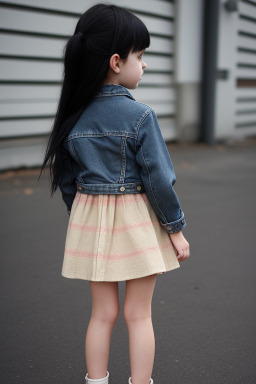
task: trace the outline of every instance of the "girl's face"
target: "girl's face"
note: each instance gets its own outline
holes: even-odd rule
[[[119,84],[129,89],[135,89],[138,85],[139,81],[142,79],[143,71],[147,66],[145,62],[142,57],[145,50],[144,48],[144,50],[137,52],[132,53],[130,52],[126,60],[120,60],[120,72],[118,78],[118,80]]]

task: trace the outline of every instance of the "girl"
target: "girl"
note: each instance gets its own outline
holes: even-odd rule
[[[96,383],[107,384],[109,379],[108,362],[111,334],[119,313],[118,281],[126,281],[126,291],[124,307],[124,315],[129,334],[131,376],[128,380],[128,384],[154,384],[151,376],[153,367],[155,344],[151,315],[151,302],[157,275],[179,267],[179,262],[189,257],[189,245],[181,231],[186,225],[178,198],[173,188],[176,179],[170,157],[159,127],[156,115],[152,108],[136,101],[127,88],[136,89],[147,66],[142,57],[150,42],[148,30],[139,18],[122,8],[112,5],[97,4],[86,11],[79,19],[74,34],[67,43],[64,61],[64,80],[57,113],[47,149],[42,169],[49,163],[51,176],[52,193],[59,187],[70,215],[62,271],[64,277],[88,280],[92,297],[92,312],[86,335],[85,352],[87,371],[85,378],[88,384]]]

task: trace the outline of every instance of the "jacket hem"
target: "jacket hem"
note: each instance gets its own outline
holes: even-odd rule
[[[76,182],[77,190],[78,192],[86,194],[123,194],[140,193],[145,192],[145,188],[142,182],[125,183],[95,184],[85,184],[78,182]]]

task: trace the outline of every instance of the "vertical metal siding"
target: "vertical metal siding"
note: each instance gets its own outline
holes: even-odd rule
[[[99,2],[77,0],[72,3],[68,0],[59,1],[55,0],[9,0],[0,2],[0,169],[16,168],[23,166],[37,166],[41,164],[46,142],[50,131],[57,105],[61,85],[63,68],[62,59],[64,46],[68,38],[73,32],[79,16],[90,6]],[[146,24],[151,34],[151,45],[145,55],[145,60],[148,65],[141,83],[138,89],[131,91],[138,100],[151,105],[157,112],[161,128],[165,139],[175,139],[174,117],[175,113],[175,93],[173,81],[173,60],[174,50],[173,41],[174,5],[173,1],[153,0],[141,1],[130,0],[127,7],[140,17]],[[127,2],[122,0],[111,2],[126,7]]]

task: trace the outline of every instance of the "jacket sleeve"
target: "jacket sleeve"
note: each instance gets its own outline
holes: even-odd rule
[[[161,224],[169,234],[181,231],[186,225],[183,212],[182,212],[179,200],[173,187],[176,181],[176,178],[171,159],[158,123],[157,117],[154,110],[150,109],[140,121],[137,135],[136,148],[136,160],[140,167],[140,175],[144,185],[146,193],[150,203],[159,219]]]
[[[69,215],[72,207],[73,201],[77,191],[74,173],[73,172],[72,163],[72,159],[68,151],[63,147],[62,150],[62,174],[61,179],[59,183],[59,187],[61,191],[63,200],[66,204]]]

